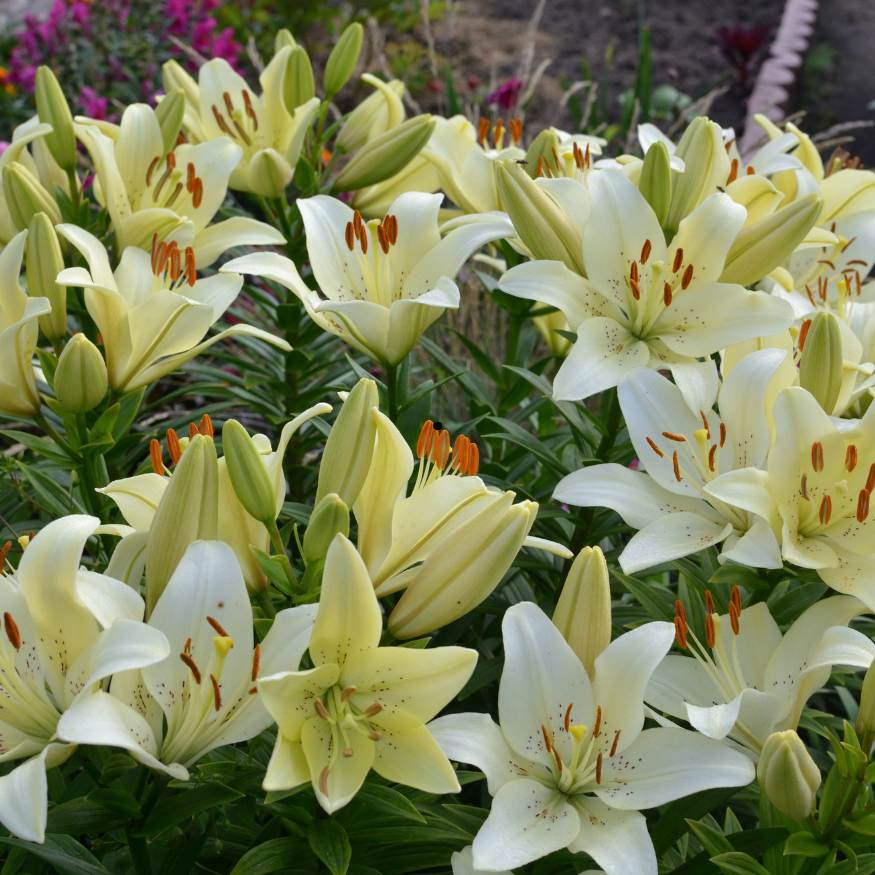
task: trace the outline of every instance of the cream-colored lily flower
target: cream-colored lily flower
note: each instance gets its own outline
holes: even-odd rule
[[[183,128],[193,142],[206,142],[225,135],[242,148],[243,156],[231,175],[230,188],[268,197],[279,197],[291,180],[306,136],[320,106],[319,98],[314,97],[289,112],[284,97],[284,84],[292,48],[284,45],[275,55],[259,77],[263,93],[257,96],[224,59],[216,58],[201,65],[197,83],[177,65],[169,70],[165,64],[165,84],[168,90],[181,86],[186,99]]]
[[[284,350],[290,349],[286,341],[253,326],[234,325],[204,340],[204,336],[236,298],[242,286],[242,278],[237,274],[226,272],[201,279],[197,277],[194,252],[189,246],[183,251],[175,242],[156,244],[151,254],[135,247],[125,249],[118,267],[112,271],[106,249],[93,235],[74,225],[62,224],[57,229],[83,256],[88,267],[68,268],[60,273],[57,280],[60,285],[84,288],[86,308],[101,333],[111,388],[117,392],[128,392],[147,385],[176,369],[225,337],[240,335],[256,337]]]
[[[17,417],[31,417],[40,410],[41,400],[37,389],[33,361],[39,333],[39,318],[51,311],[49,298],[30,298],[22,288],[19,279],[27,232],[22,230],[0,252],[0,412]]]
[[[0,608],[4,628],[0,640],[0,672],[3,694],[0,698],[0,762],[25,761],[0,778],[0,822],[17,837],[37,842],[44,842],[47,810],[46,769],[64,763],[78,744],[101,744],[95,726],[85,725],[81,734],[67,737],[60,722],[65,717],[75,721],[111,675],[146,667],[166,658],[170,649],[163,633],[142,623],[144,601],[135,591],[118,580],[79,568],[83,547],[101,524],[95,517],[76,515],[54,520],[31,540],[15,573],[0,576]]]
[[[240,569],[230,548],[221,542],[197,541],[189,547],[149,617],[148,627],[170,644],[166,657],[140,670],[115,674],[108,692],[98,692],[74,713],[66,713],[60,722],[64,737],[125,749],[139,762],[184,780],[188,777],[187,768],[214,748],[248,740],[266,729],[272,720],[256,694],[255,679],[259,671],[275,671],[290,664],[297,665],[306,648],[313,625],[315,606],[307,605],[280,611],[261,644],[254,642],[252,609]]]
[[[663,232],[651,207],[632,183],[616,170],[599,170],[589,175],[590,218],[583,230],[583,257],[586,279],[557,261],[536,261],[514,267],[499,280],[499,287],[509,294],[546,303],[561,309],[578,335],[574,346],[554,379],[554,399],[579,400],[616,385],[637,367],[669,368],[679,380],[681,372],[699,372],[703,366],[699,360],[730,344],[788,327],[793,317],[789,307],[763,292],[750,292],[741,285],[719,282],[727,252],[744,220],[745,211],[720,192],[710,196],[682,221],[669,247],[665,245]]]
[[[203,143],[178,145],[168,152],[165,148],[158,118],[154,110],[146,104],[135,104],[126,108],[119,126],[78,117],[75,131],[90,153],[95,166],[99,195],[110,215],[119,251],[131,245],[148,250],[156,233],[159,241],[175,239],[180,247],[191,246],[198,269],[210,265],[228,248],[241,245],[282,244],[285,238],[275,229],[255,219],[239,216],[209,225],[225,198],[230,177],[242,158],[243,149],[224,135]]]
[[[459,290],[453,278],[472,254],[487,243],[514,233],[506,215],[498,213],[472,217],[453,226],[443,238],[438,221],[441,195],[410,192],[399,196],[383,219],[366,221],[340,200],[321,195],[297,202],[306,230],[309,259],[319,291],[307,287],[292,260],[274,253],[254,253],[228,262],[221,270],[262,276],[280,283],[299,297],[314,322],[380,362],[392,366],[403,360],[424,332],[446,309],[459,307]]]
[[[157,458],[153,458],[154,471],[113,481],[98,491],[113,500],[127,523],[134,531],[124,537],[117,547],[111,565],[116,574],[134,586],[138,586],[142,574],[149,529],[172,476],[161,458],[161,450],[156,440],[153,445]],[[216,537],[233,549],[247,585],[253,591],[263,590],[268,582],[251,548],[270,552],[270,536],[264,525],[246,512],[233,489],[224,456],[218,460],[218,508]],[[289,441],[310,419],[331,412],[331,405],[320,403],[307,409],[284,426],[274,450],[267,435],[255,434],[253,439],[274,489],[277,517],[285,500],[286,486],[283,474],[283,460]],[[178,440],[180,452],[185,453],[188,440],[184,438]]]
[[[677,641],[690,655],[668,654],[654,672],[644,693],[647,704],[675,718],[686,720],[703,735],[719,740],[729,738],[756,759],[771,732],[796,728],[807,699],[828,681],[833,664],[868,668],[875,655],[875,644],[865,635],[846,626],[849,621],[867,609],[856,597],[835,596],[820,601],[803,612],[783,635],[764,602],[740,609],[740,591],[734,587],[728,614],[718,615],[708,600],[703,641],[689,626],[681,603],[676,614]]]
[[[863,419],[845,429],[839,430],[810,393],[798,386],[781,391],[774,405],[775,441],[765,472],[752,467],[725,473],[705,487],[705,492],[719,500],[757,515],[767,522],[778,537],[784,560],[801,567],[815,569],[825,583],[837,591],[857,596],[870,610],[875,609],[875,560],[871,548],[875,534],[875,513],[870,512],[870,495],[875,486],[875,405],[871,405]]]
[[[424,649],[379,646],[383,623],[379,605],[362,559],[347,539],[337,534],[327,553],[320,601],[309,646],[313,669],[259,676],[258,694],[278,725],[277,741],[262,785],[268,790],[286,790],[311,782],[319,804],[330,814],[353,799],[372,768],[384,778],[431,793],[458,792],[459,786],[453,768],[425,726],[464,686],[476,665],[477,651],[459,647]]]
[[[376,409],[371,413],[376,422],[376,442],[369,472],[353,508],[358,527],[357,545],[379,596],[405,590],[387,620],[390,631],[398,637],[413,638],[448,624],[480,604],[497,586],[524,545],[546,550],[567,559],[572,555],[564,546],[528,536],[539,508],[534,501],[515,502],[515,492],[490,489],[477,475],[479,452],[475,444],[461,435],[450,448],[450,435],[427,420],[417,441],[418,470],[410,493],[407,485],[414,471],[414,457],[400,432],[387,417]]]

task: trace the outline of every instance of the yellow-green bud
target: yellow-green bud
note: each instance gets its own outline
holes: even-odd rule
[[[264,149],[258,151],[251,161],[251,171],[249,175],[249,189],[254,194],[266,197],[280,197],[290,182],[293,174],[293,168],[273,149]]]
[[[608,570],[604,556],[600,548],[585,547],[574,560],[565,582],[553,615],[553,622],[565,639],[581,660],[589,675],[593,677],[596,657],[607,647],[611,639],[611,596]]]
[[[655,142],[646,152],[641,170],[639,189],[655,213],[660,225],[664,225],[667,218],[671,202],[672,188],[670,157],[667,146],[661,142]]]
[[[196,108],[199,104],[199,88],[197,83],[176,60],[169,60],[162,65],[162,77],[165,93],[169,94],[178,89],[182,91],[186,102]]]
[[[582,242],[579,233],[551,196],[540,186],[514,161],[504,160],[495,164],[496,186],[502,209],[508,214],[518,235],[535,259],[558,260],[574,271],[585,276],[582,260]]]
[[[215,540],[217,536],[218,508],[218,465],[215,447],[212,438],[198,434],[188,441],[155,513],[147,540],[145,564],[147,614],[151,612],[189,545],[197,540]]]
[[[241,504],[250,516],[270,527],[276,520],[276,500],[273,487],[262,457],[248,432],[237,420],[227,420],[222,429],[223,451],[230,479],[235,493]]]
[[[323,561],[334,537],[339,533],[346,537],[349,532],[349,510],[347,505],[336,493],[330,493],[317,503],[311,515],[304,537],[302,554],[306,564]]]
[[[875,662],[873,662],[866,673],[861,690],[860,703],[856,725],[858,734],[862,736],[875,734]]]
[[[40,326],[45,336],[54,341],[66,334],[66,287],[59,285],[56,281],[57,276],[64,268],[61,246],[54,226],[48,216],[43,212],[37,212],[30,223],[26,246],[26,270],[28,293],[31,297],[46,297],[51,303],[51,312],[40,318]]]
[[[393,176],[405,167],[424,147],[432,135],[436,122],[430,115],[424,114],[411,118],[367,143],[354,155],[341,172],[334,183],[338,191],[350,191],[373,185]]]
[[[690,213],[708,196],[716,191],[717,187],[725,184],[730,170],[730,162],[723,144],[721,127],[705,117],[697,117],[687,128],[677,146],[676,155],[685,162],[685,171],[676,173],[673,180],[671,204],[664,226],[672,235],[676,231],[682,219]]]
[[[294,48],[297,44],[290,30],[283,28],[276,32],[274,43],[274,54],[278,53],[284,47]]]
[[[379,398],[376,384],[372,379],[361,378],[346,398],[334,423],[325,445],[319,470],[316,503],[333,493],[339,496],[347,506],[352,506],[356,500],[370,468],[376,435],[376,421],[371,411],[378,408]]]
[[[52,125],[52,132],[46,135],[45,140],[54,159],[64,171],[72,171],[76,164],[76,147],[72,116],[65,96],[53,71],[48,66],[39,66],[35,79],[35,101],[40,121]]]
[[[108,386],[108,376],[105,362],[98,348],[81,332],[73,335],[64,348],[58,360],[53,382],[53,386],[58,402],[65,411],[72,413],[82,413],[92,410],[102,401],[106,394]]]
[[[358,63],[362,47],[364,33],[362,25],[356,21],[346,27],[328,57],[324,71],[323,82],[326,98],[330,98],[342,89],[350,79]]]
[[[550,174],[559,174],[560,169],[557,163],[556,157],[558,153],[559,139],[554,129],[548,128],[541,131],[531,143],[526,153],[525,162],[526,171],[530,177],[535,178],[538,174],[539,167],[548,170]]]
[[[821,773],[800,738],[793,729],[773,733],[766,739],[757,766],[757,775],[761,788],[776,809],[793,820],[802,821],[810,815],[814,808],[817,790],[821,782]]]
[[[298,45],[291,49],[285,67],[283,85],[283,98],[287,110],[291,115],[297,107],[305,103],[315,95],[315,81],[311,63],[308,54],[302,46]]]
[[[822,200],[814,193],[800,199],[743,228],[736,237],[728,253],[720,281],[748,285],[760,280],[778,266],[784,263],[812,228],[821,210]]]
[[[160,126],[165,153],[170,151],[175,147],[182,124],[185,110],[185,95],[181,88],[176,88],[164,97],[158,104],[155,111]]]
[[[348,153],[363,146],[369,139],[396,127],[404,120],[405,112],[401,98],[405,90],[404,83],[397,79],[386,82],[368,73],[361,75],[361,80],[376,90],[359,104],[346,118],[335,141],[336,148],[344,153]]]
[[[838,321],[832,313],[821,311],[814,316],[805,335],[799,367],[799,384],[812,394],[826,413],[832,414],[842,386],[843,370],[843,358],[841,329]]]
[[[21,164],[9,163],[2,170],[2,185],[9,215],[17,230],[27,229],[35,214],[41,212],[45,212],[54,226],[61,222],[60,211],[55,201],[33,173]]]

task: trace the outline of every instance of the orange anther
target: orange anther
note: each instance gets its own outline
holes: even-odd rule
[[[856,468],[858,461],[858,453],[856,445],[850,443],[846,449],[845,460],[846,471],[851,472]]]
[[[859,492],[856,513],[856,518],[859,523],[863,523],[867,519],[869,511],[870,496],[870,492],[864,489]]]
[[[679,459],[677,450],[675,450],[672,455],[673,472],[677,482],[680,482],[682,478],[681,473]]]
[[[215,711],[219,711],[222,705],[222,701],[220,687],[219,683],[215,675],[211,673],[210,678],[213,690]]]
[[[565,713],[563,722],[565,731],[569,731],[571,723],[571,714],[573,705],[571,702],[567,707]]]
[[[709,590],[705,590],[704,597],[705,604],[706,614],[710,614],[714,613],[714,606],[712,594]]]
[[[353,216],[353,225],[354,231],[356,238],[360,237],[364,225],[361,213],[356,209]]]
[[[216,631],[218,635],[225,637],[229,637],[227,632],[218,620],[209,615],[205,618],[212,628]]]
[[[183,652],[179,654],[181,660],[190,670],[197,684],[201,684],[201,674],[199,669],[193,658],[187,652]]]
[[[630,277],[630,286],[633,298],[637,301],[640,300],[641,295],[640,290],[638,283],[636,279]]]
[[[179,249],[175,242],[171,244],[170,261],[170,278],[173,283],[178,280],[181,274],[181,261]]]
[[[653,439],[649,436],[647,436],[646,441],[650,447],[660,458],[664,457],[664,453],[660,449]]]
[[[596,783],[600,784],[602,779],[603,753],[599,752],[598,757],[597,755],[595,774]]]
[[[384,254],[388,254],[390,246],[386,233],[382,225],[377,225],[377,231],[378,243]]]
[[[684,254],[682,249],[684,248],[680,247],[676,250],[675,255],[673,260],[672,271],[676,273],[680,268],[683,263]]]
[[[475,443],[470,442],[469,447],[468,464],[466,473],[471,476],[475,476],[479,470],[479,448]]]
[[[663,287],[663,296],[664,304],[667,308],[671,305],[673,297],[673,293],[671,284],[666,281]]]
[[[828,494],[822,497],[819,509],[819,520],[822,525],[828,525],[831,519],[832,507],[831,497]]]
[[[194,181],[196,177],[196,172],[195,167],[193,163],[189,162],[186,169],[186,187],[189,192],[191,192],[193,187]]]
[[[595,738],[599,737],[601,730],[602,716],[602,709],[600,705],[597,705],[595,719],[593,729],[593,737]]]
[[[479,119],[477,141],[479,145],[483,146],[489,133],[490,123],[488,118],[484,116]]]
[[[345,241],[348,249],[352,251],[354,247],[355,234],[354,227],[352,222],[347,222],[345,229]]]
[[[742,607],[742,602],[741,591],[738,585],[733,585],[730,592],[730,602],[735,605],[736,610],[740,614]]]
[[[714,648],[716,638],[714,621],[712,613],[707,613],[705,617],[705,630],[707,647]]]
[[[22,641],[19,629],[12,616],[9,612],[4,612],[3,616],[4,626],[7,638],[15,649],[19,651],[22,645]]]
[[[450,436],[448,430],[442,430],[436,433],[432,448],[431,458],[436,467],[440,470],[443,470],[447,463],[450,452]]]
[[[200,433],[197,425],[193,422],[188,425],[189,438],[192,439]]]
[[[421,459],[430,453],[434,438],[434,425],[431,419],[425,421],[421,427],[416,446],[416,456]]]
[[[193,247],[186,247],[185,252],[185,271],[186,281],[189,286],[194,286],[197,280],[195,253]]]
[[[367,254],[368,248],[368,241],[367,228],[363,225],[360,233],[359,240],[362,254]]]
[[[167,167],[171,170],[176,169],[176,160],[174,152],[171,151],[167,153],[166,159]]]
[[[546,751],[552,752],[553,748],[552,738],[548,729],[546,725],[541,724],[541,730],[544,746]]]
[[[639,260],[642,266],[645,265],[648,260],[652,250],[652,245],[650,239],[646,239],[642,247]]]
[[[395,245],[398,237],[398,224],[397,217],[393,215],[385,217],[388,224],[387,232],[389,236],[389,240],[390,244]]]
[[[689,264],[685,270],[682,279],[681,286],[682,290],[686,290],[692,282],[693,276],[693,265]]]
[[[713,472],[716,470],[716,453],[718,448],[716,444],[712,444],[709,450],[708,457],[708,466],[710,471]]]
[[[327,720],[330,716],[328,711],[324,703],[319,697],[314,700],[314,708],[318,716],[322,719]]]
[[[0,573],[2,573],[2,569],[11,550],[12,546],[12,541],[8,540],[0,547]]]
[[[683,649],[687,649],[687,640],[686,636],[687,628],[687,623],[685,611],[683,604],[680,600],[675,600],[675,615],[674,620],[675,632],[675,636],[678,646]]]
[[[611,747],[609,752],[609,756],[612,757],[615,755],[617,750],[621,732],[621,730],[617,729],[614,734],[614,736]]]
[[[153,472],[161,476],[165,475],[165,467],[163,463],[163,454],[160,442],[154,438],[150,440],[149,449],[150,460]]]
[[[739,162],[737,158],[733,158],[731,164],[730,171],[726,181],[726,185],[731,184],[738,177]]]
[[[495,123],[493,130],[493,143],[496,148],[500,148],[503,140],[505,126],[503,119],[499,118]]]
[[[824,459],[823,446],[821,442],[816,441],[812,444],[811,451],[811,461],[812,467],[815,472],[819,472],[823,470],[824,466]]]
[[[728,612],[730,621],[730,625],[733,632],[736,635],[740,634],[740,612],[735,603],[731,601],[728,607]]]
[[[805,319],[801,325],[798,337],[797,345],[800,352],[803,351],[805,342],[812,323],[812,319]]]
[[[807,475],[803,474],[800,481],[800,493],[804,500],[809,500],[809,496],[807,488]]]
[[[199,177],[194,180],[192,195],[192,206],[196,209],[200,207],[203,197],[203,180]]]
[[[166,434],[167,448],[173,464],[177,464],[181,456],[181,451],[178,436],[175,430],[171,428],[167,430]]]
[[[146,179],[146,185],[150,187],[153,174],[160,162],[160,156],[156,156],[150,163],[148,167],[145,179]]]
[[[746,174],[749,175],[754,175],[756,172],[753,166],[752,165],[748,165],[746,169]]]
[[[726,428],[725,424],[721,422],[719,427],[720,437],[719,446],[722,448],[725,444],[727,435]]]
[[[870,466],[865,487],[865,489],[871,493],[875,487],[875,461]]]
[[[630,266],[630,276],[631,280],[637,283],[639,279],[638,262],[633,261]]]
[[[251,675],[251,681],[255,682],[258,676],[260,665],[260,644],[256,644],[253,653],[253,657]]]
[[[211,418],[208,413],[204,413],[200,421],[199,428],[199,433],[204,436],[213,437],[214,435],[214,427]]]
[[[709,440],[711,437],[711,432],[710,427],[707,416],[703,410],[699,410],[699,415],[706,433],[706,436]]]
[[[672,432],[666,431],[661,432],[664,437],[675,442],[684,443],[686,440],[685,436]]]

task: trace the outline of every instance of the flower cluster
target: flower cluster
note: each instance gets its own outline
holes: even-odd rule
[[[282,30],[255,87],[228,63],[236,49],[185,4],[166,2],[171,30],[211,57],[195,71],[169,59],[155,103],[130,103],[114,124],[95,112],[73,117],[56,76],[44,65],[34,72],[36,114],[15,130],[0,163],[0,412],[10,426],[0,502],[9,539],[0,556],[0,820],[17,848],[83,871],[223,870],[369,872],[569,872],[593,864],[609,875],[686,871],[762,872],[796,854],[851,873],[870,844],[875,816],[875,641],[875,403],[875,176],[842,152],[824,160],[803,130],[762,120],[762,147],[740,155],[733,134],[703,116],[692,119],[677,143],[642,123],[639,154],[621,154],[594,134],[525,130],[521,118],[406,117],[403,83],[363,74],[366,97],[345,115],[333,103],[358,67],[364,28],[346,27],[317,78],[306,49]],[[467,310],[479,282],[502,315],[506,338],[440,334],[445,311]],[[60,4],[42,41],[49,42],[68,15],[88,29],[93,7]],[[62,828],[99,829],[101,861]],[[488,97],[502,111],[517,105],[518,80]]]

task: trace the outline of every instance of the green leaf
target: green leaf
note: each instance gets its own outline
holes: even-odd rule
[[[715,864],[722,872],[731,873],[731,875],[770,875],[769,871],[747,854],[739,852],[728,852],[711,858],[711,862]]]
[[[693,833],[699,840],[707,852],[713,856],[732,851],[732,845],[721,831],[715,827],[701,821],[692,820],[688,819],[686,822]]]
[[[426,824],[426,819],[415,806],[412,801],[400,792],[389,787],[377,784],[370,783],[363,786],[356,797],[356,802],[364,805],[369,812],[381,812],[419,823]]]
[[[138,833],[147,836],[154,836],[177,824],[187,820],[199,813],[242,797],[244,794],[235,789],[219,783],[210,783],[177,793],[163,800],[151,813]]]
[[[351,861],[352,851],[348,835],[339,822],[333,819],[321,819],[311,822],[308,831],[308,841],[313,852],[325,865],[333,875],[346,875]]]
[[[231,875],[265,875],[280,871],[286,871],[293,865],[298,866],[307,861],[301,857],[310,857],[309,849],[297,838],[284,837],[269,840],[247,851],[239,860],[231,871]]]
[[[799,831],[790,835],[786,841],[784,847],[784,855],[797,855],[807,857],[820,857],[826,854],[829,850],[829,846],[824,844],[815,836],[811,833],[806,831]]]
[[[70,456],[56,445],[54,441],[25,432],[10,429],[0,431],[3,436],[21,444],[39,456],[67,467],[71,462]]]
[[[96,857],[92,854],[72,836],[64,835],[47,834],[45,844],[38,844],[10,837],[0,837],[0,843],[16,848],[20,848],[48,863],[65,875],[109,875],[109,870],[104,867]]]

